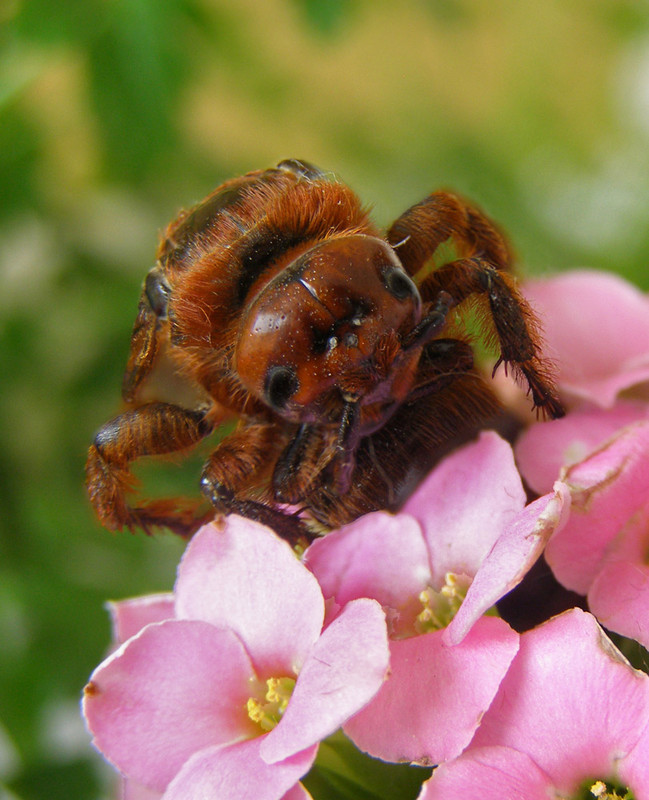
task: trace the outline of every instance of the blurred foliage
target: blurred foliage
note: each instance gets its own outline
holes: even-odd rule
[[[351,800],[415,800],[419,794],[421,784],[432,775],[432,769],[404,764],[389,764],[372,758],[358,750],[340,731],[320,744],[316,764],[302,782],[316,800],[340,800],[345,797]]]
[[[4,0],[0,5],[0,520],[0,782],[17,798],[97,798],[109,790],[78,717],[79,690],[107,648],[110,635],[104,600],[170,588],[183,544],[169,537],[113,536],[99,529],[87,506],[83,486],[84,452],[96,428],[118,410],[120,382],[141,281],[154,253],[156,234],[182,205],[189,206],[225,178],[295,155],[335,170],[375,207],[377,219],[384,224],[435,187],[448,185],[477,200],[508,230],[525,271],[536,274],[578,266],[613,269],[649,289],[649,5],[631,0],[403,0],[400,4],[370,0]],[[197,469],[162,475],[159,487],[195,482]]]

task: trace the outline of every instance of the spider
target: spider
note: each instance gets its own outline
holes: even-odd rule
[[[547,365],[541,360],[537,323],[510,272],[510,254],[503,236],[482,212],[454,194],[436,191],[404,212],[383,234],[375,227],[356,195],[343,183],[305,161],[293,160],[228,181],[166,228],[153,267],[145,278],[122,389],[127,409],[100,428],[90,449],[86,468],[89,497],[101,522],[110,529],[166,527],[186,537],[216,512],[238,514],[264,522],[292,543],[311,539],[318,532],[340,526],[373,509],[396,509],[443,454],[493,421],[501,411],[492,389],[474,368],[474,355],[460,312],[469,305],[477,314],[487,341],[499,348],[499,358],[529,389],[533,405],[549,418],[563,415]],[[204,465],[200,484],[205,500],[165,499],[132,503],[130,496],[136,485],[129,466],[136,459],[190,450],[231,417],[237,425],[219,441]],[[188,390],[182,402],[168,402],[159,388],[169,374]],[[435,269],[431,258],[447,239],[453,242],[458,256]]]

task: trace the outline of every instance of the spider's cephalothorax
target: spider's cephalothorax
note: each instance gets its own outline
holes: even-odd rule
[[[100,519],[109,529],[167,527],[186,535],[216,511],[237,513],[268,523],[290,541],[309,536],[312,529],[335,527],[371,510],[398,507],[422,475],[450,448],[496,418],[499,407],[490,389],[473,368],[473,354],[455,309],[473,305],[505,363],[528,385],[534,406],[553,418],[563,413],[540,355],[534,316],[511,278],[509,251],[500,233],[482,213],[454,195],[437,191],[409,209],[383,234],[375,228],[352,190],[305,162],[290,159],[269,170],[254,172],[226,183],[167,228],[141,296],[122,390],[128,409],[99,429],[87,462],[88,492]],[[191,448],[215,429],[227,414],[238,419],[237,427],[220,441],[205,464],[200,488],[213,507],[207,514],[197,501],[158,500],[131,506],[127,498],[133,484],[129,463],[142,456],[167,454]],[[191,390],[183,403],[163,402],[155,392],[165,366]],[[451,238],[459,257],[433,270],[430,262],[438,246]],[[282,503],[299,507],[301,517],[282,509]]]

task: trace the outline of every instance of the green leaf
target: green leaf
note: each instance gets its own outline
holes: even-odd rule
[[[432,769],[412,765],[388,763],[371,757],[357,749],[353,744],[341,731],[321,743],[314,767],[302,781],[316,800],[405,800],[414,799],[418,796],[422,783],[430,777]]]

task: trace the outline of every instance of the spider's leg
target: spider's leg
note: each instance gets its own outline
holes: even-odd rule
[[[457,196],[446,192],[435,192],[403,213],[391,226],[387,233],[387,240],[395,249],[406,271],[411,275],[416,275],[443,242],[452,238],[464,256],[479,255],[499,270],[509,270],[512,258],[507,242],[494,223],[480,211]]]
[[[282,510],[274,505],[271,497],[266,503],[261,499],[253,499],[256,488],[262,486],[270,477],[284,441],[278,437],[277,426],[271,423],[256,423],[242,426],[223,439],[212,453],[204,466],[200,489],[217,511],[225,514],[235,513],[266,525],[291,544],[306,546],[314,537],[304,522],[297,515]]]
[[[414,276],[426,265],[442,242],[453,238],[462,257],[425,274],[418,285],[424,302],[435,302],[442,292],[447,293],[459,307],[466,299],[473,298],[487,339],[499,347],[500,355],[496,367],[501,363],[510,364],[516,373],[528,383],[535,407],[555,418],[563,415],[563,409],[556,395],[549,366],[540,357],[540,334],[539,325],[530,306],[518,290],[510,271],[511,256],[506,241],[493,223],[481,212],[456,196],[438,191],[409,209],[392,225],[387,234],[406,270]]]
[[[429,275],[419,288],[423,299],[434,298],[442,291],[450,293],[459,305],[465,300],[474,301],[487,343],[495,343],[501,351],[494,372],[500,364],[511,365],[515,373],[528,384],[534,406],[554,419],[564,415],[564,411],[555,391],[550,366],[540,357],[540,340],[539,324],[531,307],[518,290],[514,279],[510,274],[496,269],[488,262],[480,258],[468,258],[450,262]]]
[[[204,412],[188,410],[169,403],[150,403],[124,413],[107,422],[98,432],[88,454],[86,469],[88,495],[101,522],[110,530],[142,528],[149,534],[153,527],[166,527],[181,535],[188,535],[202,522],[195,516],[198,504],[179,499],[157,500],[131,507],[126,497],[134,488],[135,480],[129,468],[131,462],[143,456],[168,454],[192,447],[212,431],[213,425]]]

